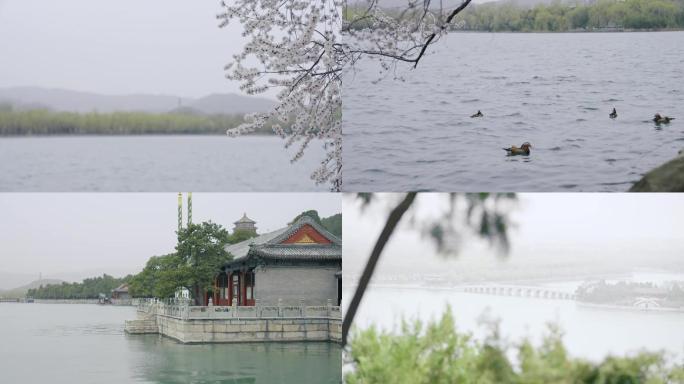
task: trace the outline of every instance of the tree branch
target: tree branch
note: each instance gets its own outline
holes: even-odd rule
[[[349,330],[364,294],[366,290],[378,261],[383,250],[404,214],[412,204],[416,196],[416,192],[410,192],[405,197],[391,212],[369,258],[351,302],[345,314],[342,326],[342,345],[346,345]]]
[[[460,6],[453,10],[447,18],[445,23],[439,28],[443,31],[447,26],[457,14],[467,7],[472,0],[465,0]],[[438,34],[433,32],[428,38],[426,42],[423,46],[419,54],[415,59],[414,68],[416,68],[419,61],[424,54],[427,48],[436,36]]]

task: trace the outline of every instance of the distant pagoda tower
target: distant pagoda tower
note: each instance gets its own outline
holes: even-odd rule
[[[252,220],[246,216],[246,213],[244,213],[242,218],[235,222],[233,223],[235,224],[234,228],[234,232],[250,232],[256,234],[257,229],[255,225],[257,223],[253,220]]]

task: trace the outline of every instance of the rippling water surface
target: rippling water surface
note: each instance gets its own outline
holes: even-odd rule
[[[684,32],[655,33],[509,34],[455,33],[438,42],[415,70],[405,70],[401,64],[397,72],[404,80],[394,80],[394,72],[375,85],[370,82],[380,77],[378,62],[366,60],[358,63],[355,71],[347,74],[344,80],[343,127],[344,136],[345,188],[350,191],[390,191],[411,190],[470,191],[625,191],[646,172],[677,155],[684,145]],[[533,146],[530,157],[508,157],[501,148],[520,144],[530,141]],[[680,118],[669,125],[656,126],[650,119],[657,112]],[[608,116],[614,106],[620,116],[612,121]],[[479,119],[468,118],[480,109],[486,117]]]
[[[244,192],[255,191],[306,191],[327,190],[327,185],[316,186],[309,177],[324,156],[322,145],[311,144],[307,149],[303,158],[294,163],[289,162],[297,148],[283,149],[284,141],[274,137],[251,137],[231,138],[224,136],[64,136],[60,137],[34,137],[0,138],[0,191],[108,191],[171,191],[184,190],[225,192],[230,191]]]
[[[123,331],[124,320],[137,318],[134,308],[90,305],[46,304],[18,304],[0,303],[0,383],[228,383],[263,384],[282,383],[338,384],[341,379],[341,350],[338,345],[327,343],[259,343],[196,345],[184,345],[156,335],[126,335]]]

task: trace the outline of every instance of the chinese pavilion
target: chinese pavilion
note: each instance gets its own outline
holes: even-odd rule
[[[234,231],[243,231],[252,232],[256,234],[257,229],[255,225],[256,223],[255,221],[251,219],[246,216],[246,213],[244,213],[242,218],[235,222],[234,223]]]
[[[234,259],[225,265],[216,277],[212,297],[214,305],[229,306],[235,298],[238,306],[254,306],[257,298],[262,305],[277,305],[279,301],[284,305],[299,305],[302,301],[306,305],[326,305],[329,299],[335,305],[339,305],[341,298],[341,276],[342,258],[341,239],[332,234],[310,217],[303,216],[285,228],[258,236],[226,247],[226,251],[233,255]]]

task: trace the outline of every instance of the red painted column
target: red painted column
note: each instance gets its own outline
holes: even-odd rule
[[[241,270],[240,275],[240,297],[241,297],[240,301],[240,305],[246,305],[246,298],[245,279],[245,272]]]

